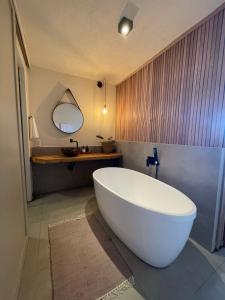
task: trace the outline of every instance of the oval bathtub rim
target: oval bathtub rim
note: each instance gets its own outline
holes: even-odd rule
[[[152,212],[160,215],[164,215],[170,217],[175,217],[179,219],[179,221],[185,221],[191,219],[195,220],[197,213],[197,208],[193,201],[187,196],[182,192],[175,188],[159,180],[149,176],[145,174],[131,169],[119,167],[103,167],[105,168],[100,168],[96,170],[92,173],[92,176],[96,182],[101,185],[107,190],[113,194],[124,200],[126,202],[138,208],[141,208]],[[124,197],[107,186],[99,181],[96,177],[96,173],[100,170],[104,170],[105,169],[123,169],[137,173],[149,178],[150,179],[154,181],[160,182],[160,184],[162,184],[175,191],[179,193],[190,201],[191,201],[192,206],[192,210],[190,212],[183,214],[167,213],[167,212],[154,209],[147,207],[144,205],[139,205],[128,200],[124,198]]]

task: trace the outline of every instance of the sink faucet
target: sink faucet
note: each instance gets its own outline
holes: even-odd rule
[[[77,140],[73,140],[71,137],[70,142],[71,143],[76,143],[77,150],[79,148],[78,141]]]

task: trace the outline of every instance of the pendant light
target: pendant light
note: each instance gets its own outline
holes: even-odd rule
[[[107,113],[106,98],[106,79],[104,79],[104,101],[105,99],[104,103],[105,102],[103,107],[102,112],[104,115]]]

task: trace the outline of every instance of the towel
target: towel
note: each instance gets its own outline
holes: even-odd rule
[[[30,136],[30,140],[35,139],[39,139],[40,137],[39,138],[39,133],[37,127],[35,119],[32,115],[30,118],[29,116],[29,120]]]
[[[31,147],[39,147],[41,146],[41,142],[35,119],[33,116],[30,116],[29,119],[29,136],[31,144]]]

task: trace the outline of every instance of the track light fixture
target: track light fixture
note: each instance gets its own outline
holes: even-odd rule
[[[125,17],[122,17],[122,18],[119,23],[118,26],[118,31],[121,35],[126,36],[130,33],[129,32],[133,29],[133,21]]]

